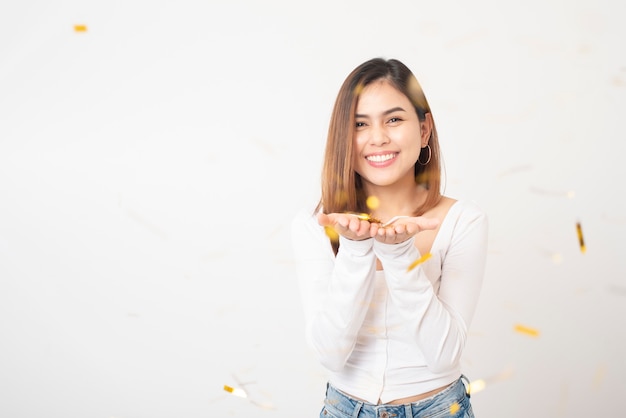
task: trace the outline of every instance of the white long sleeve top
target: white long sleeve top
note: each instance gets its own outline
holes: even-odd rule
[[[329,374],[329,382],[340,390],[374,404],[417,395],[451,383],[460,377],[460,360],[480,292],[484,273],[487,245],[487,218],[479,207],[469,201],[456,201],[442,221],[432,246],[430,258],[408,272],[409,264],[421,257],[412,239],[396,245],[382,243],[372,238],[360,241],[353,241],[340,237],[340,248],[335,258],[328,237],[311,212],[301,211],[292,222],[292,240],[305,319],[306,339]],[[376,257],[380,260],[384,270],[376,271]]]

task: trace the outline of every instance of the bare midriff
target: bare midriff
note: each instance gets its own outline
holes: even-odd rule
[[[411,396],[409,397],[401,398],[385,403],[388,405],[401,405],[410,403],[414,403],[433,396],[440,392],[450,385],[446,385],[441,387],[422,394]],[[368,402],[364,400],[350,395],[349,396],[353,398],[361,401]],[[381,402],[379,398],[378,403],[380,406]]]

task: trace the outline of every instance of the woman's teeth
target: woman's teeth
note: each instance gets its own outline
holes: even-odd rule
[[[392,153],[393,154],[378,155],[374,155],[368,156],[365,158],[369,161],[376,162],[384,162],[389,160],[395,157],[396,154]]]

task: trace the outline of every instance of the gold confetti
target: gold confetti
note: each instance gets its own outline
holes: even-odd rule
[[[596,371],[594,378],[594,388],[599,389],[605,379],[607,373],[606,366],[604,365],[599,365]]]
[[[408,267],[407,271],[410,271],[420,264],[424,262],[429,259],[432,255],[431,253],[427,253],[416,260]]]
[[[486,379],[478,379],[469,383],[467,387],[467,391],[468,395],[472,395],[481,391],[484,390],[488,383],[490,384],[505,380],[511,378],[513,371],[510,367],[501,372],[497,375],[485,378]]]
[[[74,31],[77,32],[86,32],[87,30],[87,26],[85,25],[74,25]]]
[[[339,235],[332,226],[325,226],[324,229],[325,233],[327,236],[331,241],[332,242],[338,242],[339,240]]]
[[[428,174],[426,171],[422,172],[415,177],[415,180],[416,184],[426,185],[429,181]]]
[[[250,388],[250,386],[256,386],[256,381],[251,381],[243,382],[234,375],[233,378],[239,387],[240,388],[235,388],[228,385],[224,385],[224,390],[234,395],[245,399],[252,404],[263,409],[275,409],[271,401],[261,398],[267,398],[268,394],[262,394],[258,389]]]
[[[358,219],[367,221],[371,223],[382,223],[380,220],[370,215],[371,214],[362,213],[348,212],[347,214],[354,216],[356,216]]]
[[[239,397],[246,398],[247,396],[246,392],[244,390],[236,388],[226,385],[223,386],[224,390],[234,395]]]
[[[561,254],[559,253],[555,253],[551,255],[551,258],[554,264],[561,264],[563,260],[563,258]]]
[[[527,335],[533,337],[538,337],[540,332],[536,329],[517,324],[516,326],[515,324],[514,330],[519,333]]]
[[[532,165],[528,164],[524,164],[526,165],[520,165],[513,167],[509,168],[509,169],[502,172],[497,176],[500,177],[500,178],[521,172],[527,171],[532,169]]]
[[[368,198],[366,200],[366,205],[369,209],[374,210],[375,210],[379,207],[380,203],[379,199],[375,196],[368,196]]]
[[[479,379],[472,382],[470,382],[469,387],[468,393],[472,394],[472,395],[481,391],[486,387],[486,383],[484,379]]]
[[[450,406],[450,415],[456,415],[456,413],[460,410],[460,406],[457,401]]]
[[[577,221],[576,226],[577,234],[581,252],[582,253],[584,254],[586,251],[586,247],[584,241],[582,232],[581,223]]]

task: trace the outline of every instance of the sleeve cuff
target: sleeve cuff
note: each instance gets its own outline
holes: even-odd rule
[[[373,238],[369,238],[362,240],[351,240],[341,236],[339,238],[340,247],[354,255],[359,256],[364,256],[373,248],[374,240]]]
[[[390,244],[377,241],[375,244],[375,252],[382,257],[387,258],[394,258],[401,257],[407,254],[413,254],[418,253],[414,243],[415,239],[416,238],[412,237],[411,238],[401,243],[397,244]]]

